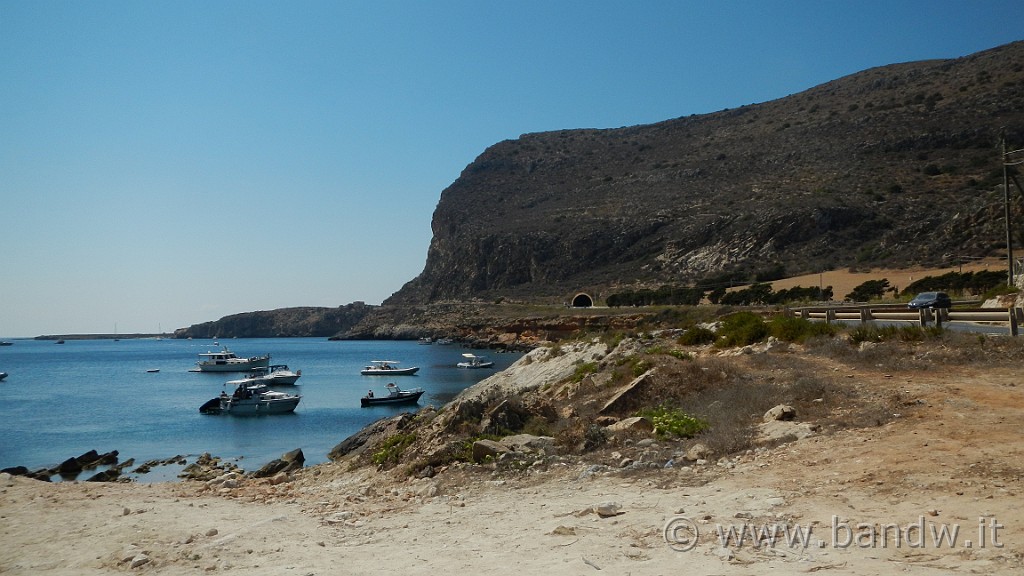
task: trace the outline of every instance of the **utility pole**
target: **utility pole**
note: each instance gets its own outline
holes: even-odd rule
[[[1001,139],[1002,155],[1003,180],[1004,196],[1004,210],[1006,229],[1007,261],[1008,269],[1008,277],[1007,282],[1009,286],[1013,286],[1015,278],[1012,239],[1010,189],[1009,184],[1010,178],[1009,169],[1011,166],[1024,164],[1024,159],[1011,161],[1010,155],[1024,153],[1024,149],[1007,152],[1005,132]],[[1016,178],[1016,174],[1012,176],[1014,181],[1019,190],[1020,185]],[[1020,191],[1024,194],[1024,190]]]

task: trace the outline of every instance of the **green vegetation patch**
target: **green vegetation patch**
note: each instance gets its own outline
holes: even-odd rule
[[[416,435],[412,433],[407,434],[398,434],[388,437],[382,444],[380,449],[372,455],[372,462],[376,465],[381,465],[398,462],[404,450],[416,440]]]
[[[644,410],[637,414],[651,421],[656,435],[662,438],[690,438],[708,429],[709,425],[706,421],[686,413],[676,408],[669,408],[665,406],[660,406],[655,408]]]

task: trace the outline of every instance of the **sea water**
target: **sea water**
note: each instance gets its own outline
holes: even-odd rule
[[[333,447],[374,420],[418,408],[414,406],[381,406],[361,408],[359,399],[370,389],[382,396],[389,381],[403,388],[423,387],[419,406],[441,406],[470,385],[512,364],[521,354],[468,350],[456,345],[425,345],[412,341],[331,341],[321,338],[280,338],[276,339],[231,339],[222,341],[165,339],[71,340],[63,344],[39,340],[13,340],[13,345],[0,347],[0,370],[10,375],[0,383],[0,467],[25,466],[32,470],[50,467],[94,449],[101,454],[117,449],[121,462],[134,457],[135,465],[182,455],[190,461],[203,452],[232,461],[249,472],[295,448],[302,448],[307,465],[324,462]],[[193,373],[199,353],[219,350],[225,346],[241,357],[271,353],[271,364],[285,364],[302,375],[295,386],[280,386],[275,389],[303,396],[294,413],[245,417],[199,414],[199,406],[230,387],[224,382],[243,377],[241,373]],[[399,361],[401,367],[421,367],[415,376],[360,376],[359,371],[373,360]],[[455,367],[465,352],[475,352],[495,362],[495,368],[468,370]],[[135,477],[139,481],[173,480],[175,469]]]

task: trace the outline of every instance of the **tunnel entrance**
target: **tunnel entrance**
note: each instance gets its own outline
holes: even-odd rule
[[[585,293],[579,293],[573,297],[571,303],[571,307],[578,308],[586,308],[593,307],[594,302],[592,297]]]

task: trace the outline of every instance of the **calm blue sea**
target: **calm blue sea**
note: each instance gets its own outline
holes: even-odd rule
[[[383,395],[386,382],[394,381],[402,387],[423,387],[426,391],[419,404],[440,406],[467,387],[516,361],[521,354],[475,351],[495,361],[495,369],[467,370],[454,367],[467,350],[457,345],[424,345],[407,341],[353,341],[333,342],[321,338],[229,339],[216,346],[211,341],[162,339],[69,340],[63,345],[51,341],[13,340],[13,345],[0,347],[0,370],[10,375],[0,383],[0,468],[23,465],[31,469],[49,467],[93,449],[101,453],[118,450],[122,461],[132,458],[138,463],[184,454],[190,461],[203,452],[233,460],[249,472],[295,448],[303,449],[307,465],[321,463],[335,445],[374,420],[412,409],[399,407],[360,408],[359,399],[370,388]],[[242,376],[236,373],[218,374],[190,372],[201,352],[214,351],[225,345],[241,357],[270,353],[272,363],[303,371],[297,385],[278,388],[303,397],[294,414],[246,417],[200,415],[198,407],[221,392],[227,380]],[[420,366],[418,375],[393,377],[361,376],[358,371],[372,360],[396,360],[404,367]],[[136,480],[149,481],[173,479],[177,471],[158,471]]]

